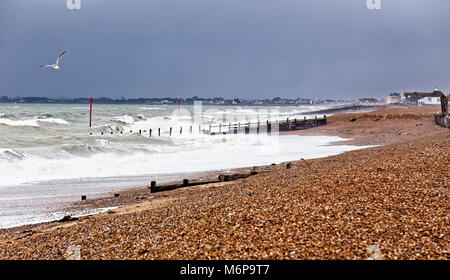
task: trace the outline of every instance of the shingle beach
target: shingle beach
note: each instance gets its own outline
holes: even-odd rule
[[[10,229],[0,230],[0,259],[67,259],[69,246],[80,246],[81,259],[367,259],[371,258],[390,259],[450,259],[450,130],[435,125],[432,113],[440,109],[434,108],[398,108],[351,114],[338,114],[329,118],[329,125],[307,131],[291,132],[306,135],[336,135],[354,139],[350,143],[363,145],[374,144],[379,146],[318,159],[295,161],[289,170],[282,164],[273,167],[271,171],[235,181],[198,186],[151,194],[146,187],[135,192],[142,194],[140,199],[132,199],[124,206],[106,213],[80,218],[76,221],[56,222]]]

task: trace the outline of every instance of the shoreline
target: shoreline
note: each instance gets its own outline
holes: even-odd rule
[[[0,228],[0,236],[2,231],[18,230],[22,229],[26,230],[46,224],[59,223],[61,219],[70,217],[72,219],[100,214],[112,210],[109,208],[119,208],[139,203],[153,197],[156,193],[150,193],[150,179],[148,184],[130,187],[121,187],[117,189],[91,195],[85,192],[80,194],[87,195],[87,199],[68,202],[62,207],[54,208],[53,212],[48,212],[42,220],[28,223]],[[223,175],[228,176],[243,177],[225,181],[233,181],[252,176],[256,174],[271,172],[278,166],[283,166],[287,163],[293,163],[301,161],[299,156],[299,160],[287,160],[275,163],[260,165],[200,171],[183,173],[170,173],[169,177],[173,178],[162,182],[158,180],[157,187],[164,189],[157,192],[169,192],[179,188],[186,188],[182,184],[183,178],[189,180],[189,188],[207,184],[212,184],[220,182],[219,176]],[[341,140],[342,143],[337,145],[333,144],[332,146],[346,145],[347,140]],[[311,159],[323,158],[328,156],[319,156]],[[289,133],[282,133],[282,135],[289,135]],[[336,153],[345,153],[346,151]],[[367,148],[371,147],[363,147],[362,149]],[[159,173],[158,177],[162,176]],[[150,177],[146,175],[143,177]],[[335,142],[329,142],[330,144]]]
[[[329,125],[308,130],[284,132],[279,134],[318,135],[331,135],[346,138],[352,136],[350,141],[344,141],[340,144],[366,145],[370,144],[382,146],[368,149],[347,152],[337,155],[318,159],[291,161],[295,168],[302,167],[308,169],[317,162],[328,162],[340,157],[347,158],[349,154],[370,153],[388,147],[397,143],[403,144],[416,141],[424,137],[431,137],[439,135],[448,135],[448,131],[443,128],[436,128],[430,112],[436,108],[389,108],[370,112],[337,114],[329,117]],[[198,196],[208,192],[221,192],[222,187],[246,184],[265,177],[272,177],[281,172],[287,172],[283,163],[270,167],[271,171],[267,173],[262,173],[237,181],[223,182],[178,189],[172,191],[150,194],[148,188],[144,187],[120,191],[120,197],[122,205],[118,208],[104,213],[82,217],[76,220],[67,222],[51,222],[24,226],[0,230],[0,248],[43,233],[65,230],[92,220],[107,220],[111,216],[131,215],[154,209],[164,209],[164,207],[172,207],[178,202],[189,203],[189,198]],[[87,201],[92,206],[104,206],[111,202],[111,197],[104,197]],[[213,171],[206,176],[216,176],[221,172]],[[237,171],[247,170],[250,168],[231,169]],[[400,126],[398,120],[406,121]],[[83,202],[78,202],[74,204],[83,206]],[[392,129],[393,125],[397,129]],[[85,206],[89,204],[84,202]]]
[[[357,115],[360,119],[363,118],[369,119],[371,114],[375,114],[375,119],[386,118],[390,111],[394,111],[405,110],[405,106],[391,106],[387,109],[388,113],[379,114],[373,112],[386,111],[385,106],[381,106],[381,109],[377,110],[369,106],[372,110],[366,111],[347,112],[347,107],[328,118],[328,125],[304,130],[285,131],[279,132],[279,135],[319,136],[337,136],[347,139],[339,142],[333,142],[333,145],[345,145],[349,144],[357,146],[362,146],[371,145],[375,147],[380,144],[372,138],[367,140],[367,133],[361,133],[359,127],[356,133],[339,127],[343,119],[350,119]],[[149,185],[144,185],[116,191],[106,192],[99,197],[89,198],[85,201],[78,201],[70,203],[59,212],[79,212],[92,211],[92,214],[82,215],[73,215],[74,218],[85,216],[90,216],[105,213],[100,209],[111,207],[118,208],[128,206],[139,203],[146,198],[153,197],[149,190]],[[217,177],[222,174],[231,173],[250,173],[253,166],[243,167],[187,173],[185,177],[195,181],[210,180]],[[0,228],[0,237],[2,231],[34,227],[43,224],[59,223],[59,219],[4,228]],[[258,166],[258,169],[268,169],[272,172],[273,164]],[[160,186],[165,186],[178,183],[180,181],[167,181]],[[389,139],[380,145],[385,145],[392,142],[391,135]],[[421,107],[406,107],[407,110],[415,109],[419,111]],[[119,198],[114,198],[114,193],[120,193]],[[289,161],[277,163],[281,166]],[[399,136],[396,132],[393,136]],[[301,160],[289,162],[301,162]],[[95,213],[98,210],[101,212]]]

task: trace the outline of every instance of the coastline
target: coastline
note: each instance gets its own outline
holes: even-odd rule
[[[326,222],[319,217],[329,211],[341,219],[331,219],[338,223],[349,219],[332,204],[327,204],[323,192],[329,188],[345,197],[349,182],[372,178],[364,174],[354,168],[354,164],[361,168],[361,162],[365,162],[364,171],[378,178],[380,172],[390,179],[390,173],[383,162],[376,162],[378,154],[398,156],[400,161],[406,161],[403,154],[418,155],[417,162],[431,160],[414,151],[407,151],[408,148],[436,149],[440,152],[428,156],[434,159],[440,158],[441,163],[437,163],[437,170],[445,171],[441,180],[432,172],[428,175],[435,179],[440,191],[448,184],[449,174],[445,174],[447,159],[443,159],[438,155],[449,151],[449,130],[435,125],[431,111],[438,110],[430,107],[400,108],[395,107],[370,112],[337,114],[328,118],[328,125],[308,130],[285,132],[281,134],[316,135],[329,135],[352,139],[341,144],[366,145],[380,145],[380,147],[354,151],[319,159],[293,161],[293,168],[288,170],[281,164],[271,167],[272,171],[236,181],[216,183],[151,194],[147,188],[138,188],[120,192],[119,201],[122,207],[103,213],[66,222],[52,222],[0,230],[0,251],[3,258],[65,258],[65,244],[54,244],[55,250],[42,250],[39,256],[32,252],[31,248],[40,248],[58,236],[82,246],[82,258],[197,258],[284,258],[364,258],[363,247],[344,252],[332,252],[327,241],[316,236],[307,226],[316,227],[305,215],[301,220],[305,226],[301,232],[291,229],[292,225],[274,217],[283,216],[281,210],[298,215],[298,210],[311,214],[320,227]],[[139,248],[130,252],[122,251],[117,256],[112,252],[103,251],[103,255],[95,255],[79,235],[81,230],[87,227],[97,228],[107,224],[130,228],[151,225],[152,229],[144,236],[151,236],[151,241],[137,242]],[[216,238],[201,243],[197,234],[201,233],[194,225],[193,232],[186,231],[188,224],[174,225],[178,216],[184,222],[185,216],[196,217],[202,221],[201,213],[210,215],[211,220],[230,230],[248,223],[251,230],[245,228],[246,236],[252,236],[260,245],[250,246],[237,235],[235,242],[227,243],[225,236],[229,237],[225,232],[215,233],[213,227],[192,220],[192,224],[200,226]],[[284,240],[277,245],[296,244],[308,247],[297,239],[300,235],[312,242],[307,250],[301,251],[275,250],[276,246],[266,243],[277,240],[258,240],[269,231],[282,240],[288,236],[280,236],[266,226],[276,227],[282,223],[295,233],[291,240]],[[244,201],[261,210],[263,204],[250,201],[253,196],[273,207],[271,215],[263,215],[260,211],[252,212],[261,219],[256,221],[244,211],[237,213],[226,204],[238,203],[236,208],[245,208]],[[285,184],[292,185],[316,199],[307,203],[294,203],[287,198],[298,196],[297,192],[285,188]],[[438,241],[430,242],[438,244],[442,258],[448,258],[448,245],[439,247],[444,241],[449,244],[448,237],[438,235]],[[97,208],[112,205],[112,198],[108,197],[86,201]],[[109,239],[93,230],[102,245],[123,244],[117,239]],[[373,212],[366,213],[364,209],[381,210],[367,202],[356,217],[372,216]],[[392,252],[387,248],[387,258],[409,258],[403,251]],[[426,253],[412,258],[441,258],[427,248]],[[239,216],[238,223],[230,223],[219,214],[233,213],[231,220]],[[448,231],[448,218],[444,218],[436,232]],[[168,228],[177,229],[171,238],[162,237],[158,231],[167,232]],[[191,245],[195,240],[198,248],[174,246],[179,240]],[[440,196],[440,208],[448,201],[448,196]],[[307,182],[317,193],[313,193],[300,183]],[[168,249],[169,243],[176,253],[172,254],[169,249],[164,254],[161,247]],[[323,199],[328,208],[323,214],[323,205],[316,201]],[[328,249],[313,242],[318,240],[328,244]],[[229,249],[224,251],[214,247],[217,243]],[[115,233],[123,239],[130,239],[125,233]],[[421,185],[432,186],[425,179],[415,178],[423,181]],[[279,194],[273,185],[280,187],[284,191]],[[389,205],[397,211],[402,211],[395,204]],[[331,170],[331,166],[340,167],[339,172]],[[340,179],[331,180],[330,172]],[[227,195],[236,198],[235,202],[228,200]],[[209,172],[207,176],[217,175],[217,172]],[[309,201],[308,197],[302,197],[298,200]],[[162,244],[159,239],[167,240],[167,244]],[[275,206],[271,198],[280,202]],[[353,245],[344,242],[347,249]],[[255,234],[257,229],[263,229],[259,234]],[[264,246],[271,249],[264,253]],[[341,179],[348,185],[339,184]],[[257,188],[262,184],[268,188]],[[75,204],[83,206],[83,201]],[[355,184],[360,188],[368,187]],[[201,210],[195,214],[194,209]],[[365,156],[373,161],[365,160]],[[188,236],[193,240],[189,243]],[[242,251],[242,246],[248,249]]]

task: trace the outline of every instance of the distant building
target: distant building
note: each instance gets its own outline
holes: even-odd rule
[[[373,98],[363,98],[359,99],[359,102],[364,103],[377,103],[378,101],[377,99]]]
[[[430,93],[428,92],[406,92],[404,93],[405,99],[405,103],[412,104],[418,104],[418,101],[426,97],[439,97],[443,95],[444,94],[443,92],[436,89],[434,91]]]
[[[402,103],[402,99],[399,93],[392,93],[387,97],[386,102],[386,104],[398,104]]]
[[[439,97],[425,97],[423,98],[418,100],[418,104],[419,106],[428,105],[441,105],[441,98]]]

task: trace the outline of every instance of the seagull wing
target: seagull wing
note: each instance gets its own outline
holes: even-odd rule
[[[41,65],[40,68],[46,68],[53,67],[53,65]]]
[[[63,51],[58,57],[56,61],[56,64],[59,64],[60,61],[62,57],[63,57],[66,52],[67,51]]]

